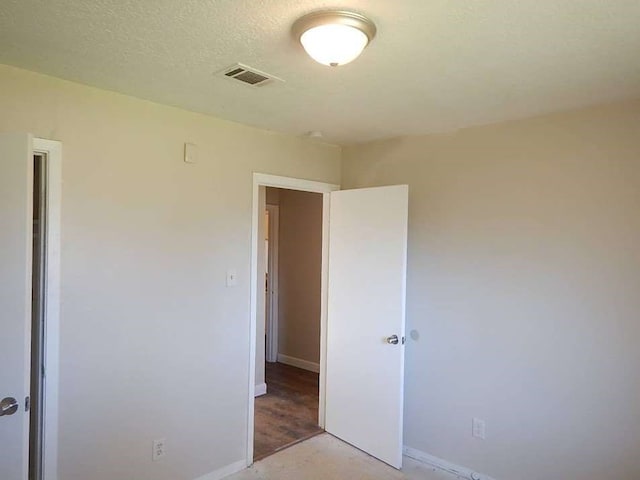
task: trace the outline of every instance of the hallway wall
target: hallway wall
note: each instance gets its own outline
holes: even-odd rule
[[[320,354],[320,317],[322,226],[322,194],[282,189],[267,189],[267,202],[277,202],[280,210],[279,233],[279,354],[315,364],[319,364]]]

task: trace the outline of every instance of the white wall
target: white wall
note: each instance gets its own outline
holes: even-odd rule
[[[407,343],[405,442],[409,446],[503,480],[602,480],[637,480],[640,476],[640,241],[640,101],[472,129],[449,135],[401,138],[352,147],[344,152],[343,187],[357,187],[403,183],[410,184],[408,283],[408,330],[420,337]],[[473,416],[487,421],[487,439],[483,441],[470,437]]]
[[[124,479],[191,480],[245,458],[249,353],[249,287],[252,171],[340,183],[340,148],[255,129],[0,65],[0,131],[29,131],[40,137],[59,140],[63,142],[62,275],[60,418],[60,480],[103,480]],[[189,165],[182,162],[183,143],[189,141],[199,146],[200,164]],[[165,437],[168,455],[158,462],[151,463],[151,439]],[[225,288],[226,268],[237,268],[240,282],[236,288]]]

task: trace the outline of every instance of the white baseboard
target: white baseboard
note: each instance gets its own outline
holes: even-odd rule
[[[277,358],[278,362],[303,369],[317,373],[321,370],[319,365],[320,364],[278,353]]]
[[[267,386],[266,382],[255,386],[254,396],[257,397],[263,395],[267,393]]]
[[[496,480],[489,476],[455,464],[410,447],[404,446],[403,451],[404,455],[421,463],[427,464],[431,466],[468,480]]]
[[[247,468],[246,460],[241,460],[231,464],[209,473],[195,480],[220,480],[228,476]]]

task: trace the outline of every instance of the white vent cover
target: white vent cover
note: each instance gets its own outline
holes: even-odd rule
[[[248,66],[239,63],[217,72],[217,75],[247,85],[255,87],[265,85],[274,81],[283,81],[282,79]]]

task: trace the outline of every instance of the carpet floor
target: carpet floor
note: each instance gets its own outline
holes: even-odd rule
[[[401,472],[328,434],[324,433],[267,457],[249,468],[228,477],[224,480],[456,480],[458,477],[427,466],[405,457]]]

